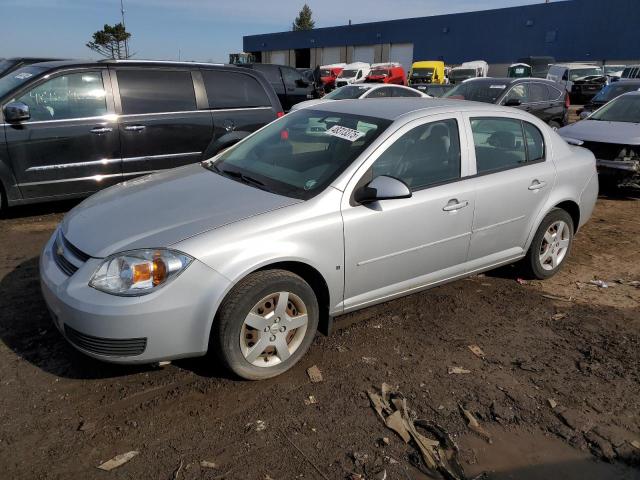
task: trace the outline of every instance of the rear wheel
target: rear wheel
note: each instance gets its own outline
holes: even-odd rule
[[[557,273],[568,256],[572,245],[574,230],[573,219],[564,209],[554,209],[546,215],[538,229],[525,259],[525,264],[532,276],[538,279],[545,279],[549,278]]]
[[[221,306],[211,334],[211,344],[220,358],[229,369],[242,378],[253,380],[259,380],[274,377],[284,372],[297,363],[307,351],[313,339],[318,326],[319,310],[316,297],[311,287],[299,276],[285,270],[267,270],[253,273],[238,284],[228,295]]]

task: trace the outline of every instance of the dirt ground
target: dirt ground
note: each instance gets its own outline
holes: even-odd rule
[[[516,268],[505,268],[338,318],[334,334],[318,337],[302,362],[280,378],[258,383],[231,378],[208,357],[177,362],[165,367],[122,367],[95,362],[71,348],[51,324],[39,290],[37,260],[41,247],[72,203],[16,208],[0,221],[0,475],[7,479],[319,479],[427,479],[416,467],[416,450],[383,425],[372,408],[365,392],[387,383],[403,393],[417,417],[435,421],[450,434],[459,447],[461,463],[468,478],[507,479],[640,479],[640,288],[632,282],[640,280],[640,199],[622,195],[600,199],[593,218],[577,237],[569,262],[558,276],[545,282],[519,282]],[[95,467],[116,455],[135,450],[140,455],[109,473]],[[491,435],[491,443],[467,428],[460,406],[471,412]],[[317,364],[324,381],[312,384],[305,370]],[[478,345],[485,354],[484,360],[473,354],[467,346]],[[469,373],[449,374],[452,366],[465,368]],[[606,281],[608,289],[588,283],[593,279]],[[216,465],[201,466],[203,460]]]

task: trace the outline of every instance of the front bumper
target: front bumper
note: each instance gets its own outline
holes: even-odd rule
[[[610,172],[613,173],[619,173],[640,174],[640,161],[636,160],[608,160],[596,159],[596,165],[599,172],[604,173]]]
[[[203,355],[207,352],[210,328],[216,311],[229,286],[229,281],[224,277],[196,259],[174,280],[157,291],[147,295],[136,297],[122,297],[103,293],[88,286],[89,280],[103,260],[91,258],[70,276],[66,275],[54,261],[51,247],[55,234],[45,247],[40,258],[40,274],[42,293],[57,328],[74,347],[91,357],[114,363],[150,363],[158,361]]]

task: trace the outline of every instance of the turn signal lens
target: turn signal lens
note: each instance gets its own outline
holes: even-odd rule
[[[148,294],[169,282],[183,271],[192,262],[193,258],[180,252],[165,249],[149,250],[145,249],[125,252],[111,256],[104,260],[89,282],[90,286],[106,293],[124,296],[132,296]]]

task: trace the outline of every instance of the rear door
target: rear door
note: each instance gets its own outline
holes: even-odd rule
[[[120,114],[120,134],[123,158],[123,174],[125,178],[145,173],[179,166],[199,161],[213,136],[212,118],[203,95],[197,102],[192,73],[189,69],[167,68],[116,67],[114,89],[120,92],[116,99],[116,108]]]
[[[202,70],[201,73],[213,119],[214,131],[214,139],[205,151],[204,158],[208,158],[241,139],[277,118],[277,114],[264,87],[250,72],[219,70]]]
[[[70,70],[52,74],[12,99],[27,104],[30,108],[31,118],[27,121],[4,126],[10,160],[23,197],[28,198],[87,194],[118,182],[122,180],[120,146],[108,73],[106,69],[90,68],[79,70]]]

